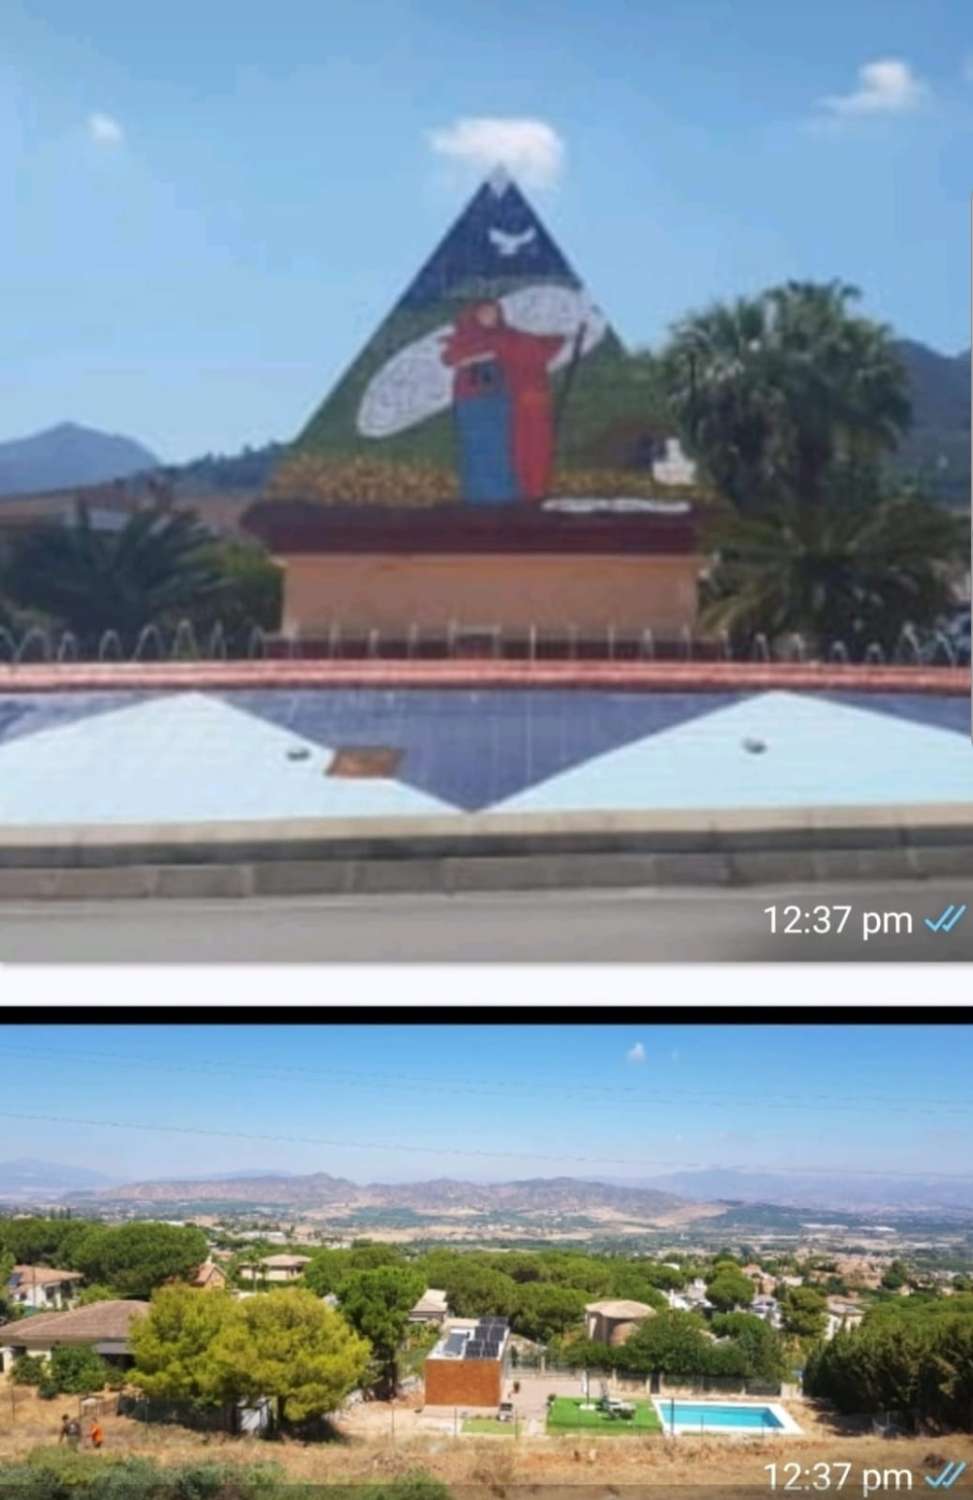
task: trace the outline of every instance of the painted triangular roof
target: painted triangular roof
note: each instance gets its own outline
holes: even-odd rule
[[[542,279],[554,281],[579,290],[582,282],[517,184],[501,167],[484,182],[428,259],[398,303],[397,308],[416,308],[451,298],[462,298],[492,292],[501,282]]]
[[[500,167],[484,181],[369,340],[303,428],[270,486],[271,495],[339,503],[419,506],[460,501],[492,504],[541,499],[654,493],[640,435],[654,426],[644,375],[636,375],[613,328],[523,191]],[[479,352],[470,357],[470,325],[484,302],[495,306],[507,347],[494,349],[496,400],[465,404],[473,379],[462,366],[485,370],[489,360]],[[523,408],[515,385],[532,353],[540,350],[533,387],[543,398],[546,413],[535,420],[533,484],[526,479]],[[608,468],[641,471],[641,489],[634,475],[603,474]]]

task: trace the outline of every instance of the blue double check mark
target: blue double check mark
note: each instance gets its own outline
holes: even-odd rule
[[[928,1486],[938,1489],[950,1489],[959,1479],[967,1466],[966,1461],[954,1461],[947,1464],[937,1477],[925,1476],[925,1482]]]
[[[926,917],[924,921],[928,929],[935,934],[948,933],[959,923],[967,909],[966,903],[958,907],[950,903],[936,920]]]

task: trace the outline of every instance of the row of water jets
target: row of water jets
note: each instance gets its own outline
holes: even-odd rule
[[[126,655],[120,634],[112,628],[103,632],[93,654],[83,656],[78,636],[69,630],[58,634],[34,625],[18,640],[9,629],[0,626],[0,662],[62,664],[92,659],[102,663],[123,662],[227,660],[231,654],[223,624],[217,622],[201,643],[190,620],[182,620],[169,639],[159,626],[150,623],[139,632],[131,656]],[[873,641],[863,653],[865,665],[899,664],[958,665],[955,646],[945,631],[936,631],[924,646],[914,625],[905,625],[892,652]],[[735,653],[728,631],[717,636],[717,654],[724,660],[809,662],[814,659],[802,634],[794,633],[772,646],[767,634],[757,633],[748,646]],[[503,633],[501,627],[463,628],[453,624],[445,631],[445,655],[467,654],[474,641],[494,657],[503,655]],[[634,637],[609,626],[604,637],[605,657],[615,659],[621,648],[626,656],[655,660],[658,642],[651,628]],[[699,642],[688,627],[683,627],[678,640],[678,655],[687,660],[713,657],[713,641]],[[266,658],[270,636],[256,625],[244,636],[242,651],[233,654],[251,660]],[[543,646],[555,638],[532,625],[522,640],[528,659],[535,660]],[[374,629],[353,638],[373,660],[382,657],[381,633]],[[843,640],[834,640],[823,657],[829,664],[851,664],[851,653]],[[341,656],[345,643],[340,624],[334,623],[328,631],[326,657]],[[577,626],[569,626],[559,639],[570,659],[577,656],[582,638]],[[410,626],[405,640],[407,657],[419,655],[422,633],[417,625]],[[303,652],[299,635],[284,641],[284,655],[296,660]],[[585,637],[585,647],[593,645],[590,635]],[[673,655],[667,642],[666,658]]]

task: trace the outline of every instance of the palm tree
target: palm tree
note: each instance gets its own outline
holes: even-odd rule
[[[759,517],[724,516],[715,523],[711,537],[719,552],[703,614],[703,625],[749,636],[761,631],[771,640],[798,633],[819,653],[832,641],[842,640],[854,657],[876,642],[887,653],[895,649],[905,625],[927,628],[951,605],[951,580],[969,550],[966,521],[941,507],[912,495],[877,498],[865,504],[833,495],[817,506],[791,504]]]
[[[223,584],[212,562],[212,538],[192,513],[165,513],[152,509],[134,513],[118,531],[96,530],[85,505],[79,504],[74,524],[37,527],[15,539],[4,572],[3,589],[14,603],[46,613],[87,641],[112,628],[124,638],[133,638],[145,624],[169,621],[217,593]]]
[[[909,422],[906,375],[884,326],[854,315],[849,306],[859,295],[854,287],[838,281],[822,284],[790,282],[753,298],[717,305],[680,323],[663,357],[672,405],[690,450],[695,452],[719,491],[742,513],[764,512],[784,501],[801,504],[822,504],[831,466],[848,460],[875,461],[895,444]]]

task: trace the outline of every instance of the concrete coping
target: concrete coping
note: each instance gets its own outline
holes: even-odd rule
[[[407,861],[423,858],[514,856],[555,854],[780,852],[837,849],[911,849],[973,844],[973,804],[951,804],[515,814],[453,814],[424,817],[307,819],[180,824],[0,825],[0,868],[111,867],[139,864],[225,864],[247,862],[368,860]]]

